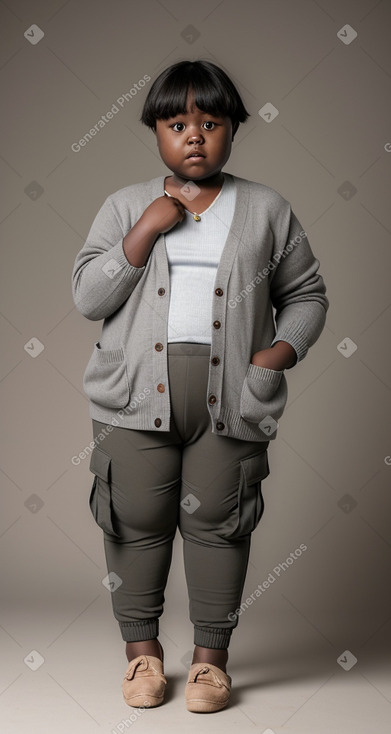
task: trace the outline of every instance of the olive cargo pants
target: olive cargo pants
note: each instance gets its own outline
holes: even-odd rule
[[[213,434],[206,400],[210,357],[210,344],[184,343],[168,343],[169,389],[172,409],[170,431],[141,431],[114,426],[102,437],[104,423],[93,420],[94,447],[91,455],[90,470],[95,474],[89,501],[91,511],[104,536],[104,546],[108,572],[114,572],[120,579],[111,594],[114,614],[125,642],[152,639],[159,635],[159,618],[163,611],[164,593],[171,563],[173,540],[178,526],[183,542],[184,564],[189,600],[189,617],[194,626],[194,645],[219,649],[228,648],[233,628],[239,623],[233,614],[240,605],[248,564],[251,534],[265,510],[260,484],[269,474],[267,452],[268,442],[249,442]]]

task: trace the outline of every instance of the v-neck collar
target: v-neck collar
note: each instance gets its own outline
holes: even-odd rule
[[[225,176],[230,177],[236,188],[236,198],[234,211],[231,224],[223,250],[220,259],[216,276],[216,283],[226,283],[229,277],[236,252],[241,242],[242,234],[245,225],[249,203],[249,180],[225,172]],[[160,196],[164,196],[164,183],[166,175],[153,178],[150,183],[152,200]],[[164,232],[157,239],[153,249],[160,253],[166,265],[168,273],[168,263]]]
[[[224,189],[227,180],[226,176],[230,175],[223,173],[224,179],[221,187],[219,191],[215,197],[207,208],[201,212],[193,212],[189,209],[185,209],[191,214],[195,214],[202,218],[216,203],[220,197]],[[164,188],[164,193],[171,197],[173,196]],[[166,177],[164,177],[163,182],[164,183]]]

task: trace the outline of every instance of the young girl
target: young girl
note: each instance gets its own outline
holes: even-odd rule
[[[96,342],[84,375],[83,386],[90,403],[94,439],[90,467],[94,477],[89,503],[95,520],[102,530],[114,612],[126,647],[128,666],[122,684],[123,697],[130,706],[155,706],[163,703],[166,680],[163,669],[163,649],[157,639],[176,528],[181,532],[195,648],[185,689],[186,708],[195,713],[221,710],[228,704],[232,680],[226,669],[231,632],[236,628],[249,557],[251,536],[265,510],[260,483],[269,475],[267,447],[274,438],[288,397],[285,371],[301,360],[323,330],[328,304],[325,286],[306,235],[288,202],[275,190],[224,171],[238,127],[249,115],[235,86],[222,69],[207,61],[181,61],[163,71],[150,87],[140,120],[153,131],[162,161],[172,173],[122,188],[109,196],[97,214],[84,245],[76,258],[72,278],[73,297],[78,310],[90,320],[104,319],[100,341]]]

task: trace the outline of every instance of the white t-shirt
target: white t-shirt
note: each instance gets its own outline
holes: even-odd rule
[[[165,236],[170,278],[170,297],[168,327],[168,342],[194,342],[211,344],[212,314],[212,302],[217,269],[232,221],[236,198],[236,188],[233,179],[225,174],[223,186],[211,205],[201,214],[201,221],[194,221],[192,212],[186,211],[185,219],[173,227]],[[187,209],[191,210],[191,200]]]

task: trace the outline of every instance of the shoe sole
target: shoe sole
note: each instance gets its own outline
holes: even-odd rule
[[[224,702],[218,703],[214,701],[210,701],[203,699],[190,699],[186,701],[187,710],[191,712],[202,713],[206,713],[213,712],[221,710],[227,706],[228,700]]]
[[[146,708],[152,708],[160,705],[164,702],[164,697],[155,697],[143,695],[139,695],[127,700],[124,695],[124,700],[128,706],[137,708],[141,707]]]

